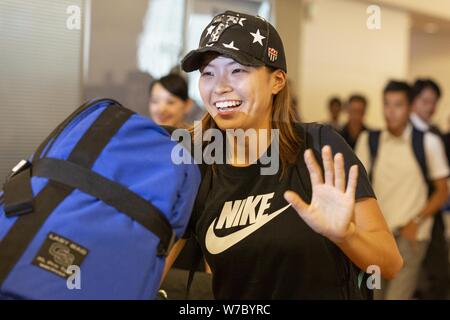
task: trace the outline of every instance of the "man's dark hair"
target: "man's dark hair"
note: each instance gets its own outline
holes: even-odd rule
[[[168,75],[164,76],[158,80],[155,80],[150,83],[149,90],[150,95],[153,87],[156,83],[160,83],[164,88],[172,94],[181,99],[185,101],[189,99],[188,92],[188,86],[186,80],[182,76],[178,74],[173,73]]]
[[[337,104],[340,106],[342,106],[342,103],[339,97],[335,96],[334,96],[329,99],[328,104],[329,109],[330,109],[332,105]]]
[[[412,100],[413,100],[422,93],[422,91],[428,88],[433,90],[435,93],[438,99],[441,97],[441,90],[439,86],[436,82],[431,79],[427,78],[429,79],[417,79],[414,84],[411,90],[412,92]]]
[[[382,94],[386,94],[388,92],[404,92],[408,100],[408,103],[411,104],[412,100],[412,94],[410,85],[407,82],[394,80],[390,80],[385,87]]]
[[[359,102],[363,103],[364,107],[364,110],[366,110],[367,106],[367,98],[364,96],[360,94],[353,94],[349,97],[348,101],[348,105],[353,102]]]

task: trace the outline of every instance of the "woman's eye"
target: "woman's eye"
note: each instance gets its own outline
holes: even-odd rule
[[[235,68],[237,69],[233,69],[233,73],[239,73],[246,72],[246,70],[242,68]]]
[[[201,74],[202,78],[204,76],[212,76],[213,75],[212,72],[208,71],[203,71]]]

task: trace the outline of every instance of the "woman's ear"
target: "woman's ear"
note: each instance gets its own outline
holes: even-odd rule
[[[281,69],[275,70],[277,71],[272,72],[271,76],[273,84],[272,87],[272,94],[276,95],[277,94],[287,85],[287,80],[285,72],[284,73]]]

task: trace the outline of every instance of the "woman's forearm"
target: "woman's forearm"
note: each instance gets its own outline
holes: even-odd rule
[[[347,256],[360,268],[366,272],[368,266],[374,265],[379,267],[382,276],[387,279],[392,279],[402,267],[403,263],[403,260],[399,252],[394,238],[390,232],[385,230],[373,231],[367,231],[355,225],[355,230],[348,238],[341,242],[336,243]]]

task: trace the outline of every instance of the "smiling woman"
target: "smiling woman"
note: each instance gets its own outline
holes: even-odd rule
[[[366,271],[369,266],[376,265],[384,277],[393,278],[403,264],[394,239],[386,225],[363,166],[343,139],[329,126],[296,123],[286,80],[287,67],[282,41],[274,27],[262,18],[235,12],[227,11],[216,16],[203,31],[198,49],[192,51],[182,60],[182,67],[186,72],[200,70],[199,90],[208,113],[202,119],[200,130],[216,129],[227,133],[223,144],[241,143],[243,148],[252,149],[252,144],[245,140],[233,141],[237,137],[228,135],[228,130],[279,132],[268,137],[272,143],[263,153],[280,157],[281,169],[268,175],[261,175],[263,154],[257,161],[243,161],[233,149],[226,164],[205,165],[203,179],[185,238],[192,236],[198,240],[213,274],[213,290],[216,299],[367,299],[367,291],[360,288],[354,266]],[[166,259],[167,271],[186,240],[180,240]],[[319,156],[322,164],[315,162]]]
[[[276,95],[284,87],[286,80],[285,73],[280,70],[272,72],[266,67],[256,68],[242,65],[231,58],[224,56],[218,56],[214,58],[210,56],[211,61],[206,61],[206,64],[200,69],[201,73],[199,84],[200,93],[203,101],[208,112],[215,120],[218,126],[223,129],[230,128],[238,128],[247,129],[251,128],[260,129],[270,129],[271,125],[270,111],[272,95]]]

